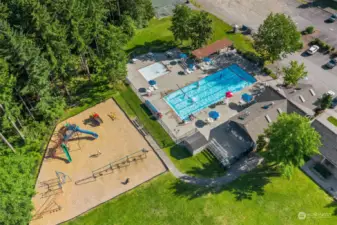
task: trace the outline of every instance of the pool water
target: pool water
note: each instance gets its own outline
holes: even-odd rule
[[[211,105],[224,99],[226,92],[230,91],[234,93],[239,91],[248,86],[256,82],[255,78],[249,74],[236,64],[234,64],[222,70],[208,76],[200,80],[182,88],[164,97],[165,100],[170,106],[177,114],[182,120],[187,120],[190,114],[194,114]]]
[[[143,68],[138,70],[143,76],[147,81],[156,79],[157,78],[164,75],[169,73],[169,72],[165,66],[161,63],[157,62],[157,63],[152,64]]]

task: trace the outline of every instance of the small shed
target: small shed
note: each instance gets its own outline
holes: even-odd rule
[[[195,155],[199,153],[206,148],[206,147],[208,143],[207,139],[198,131],[192,135],[186,138],[185,139],[183,143],[184,143],[184,145],[192,155]]]

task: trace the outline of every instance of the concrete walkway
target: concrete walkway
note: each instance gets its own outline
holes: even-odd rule
[[[165,152],[161,149],[150,135],[145,136],[145,138],[152,147],[157,154],[168,169],[176,178],[184,182],[196,185],[211,187],[210,186],[224,185],[229,183],[233,181],[242,175],[252,170],[258,166],[263,160],[263,158],[254,153],[252,153],[247,156],[243,158],[232,166],[227,172],[225,176],[214,178],[199,178],[188,175],[181,172],[177,169]]]

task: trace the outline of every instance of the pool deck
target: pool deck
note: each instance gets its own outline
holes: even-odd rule
[[[227,67],[235,63],[251,74],[254,73],[258,75],[259,74],[259,69],[241,57],[236,54],[232,54],[229,56],[222,54],[213,59],[214,65],[213,67],[208,66],[208,70],[204,69],[205,70],[198,69],[189,74],[186,75],[182,73],[184,70],[180,64],[176,63],[178,60],[179,50],[170,50],[174,53],[172,58],[168,59],[163,53],[154,53],[154,57],[151,59],[145,55],[139,56],[136,61],[127,65],[128,70],[128,74],[127,78],[135,92],[144,100],[149,100],[163,116],[161,120],[162,124],[166,130],[175,140],[179,140],[193,133],[198,129],[208,140],[211,130],[223,123],[238,113],[239,106],[238,105],[242,94],[250,92],[251,86],[247,87],[240,91],[235,93],[231,99],[229,105],[219,105],[214,108],[207,107],[196,114],[196,119],[192,122],[184,125],[178,124],[182,121],[173,110],[166,102],[163,97],[187,85],[197,81],[210,74]],[[159,90],[154,91],[151,97],[147,97],[144,91],[149,86],[145,78],[140,73],[138,70],[156,62],[161,62],[169,68],[170,72],[155,79]],[[208,125],[203,124],[211,110],[217,110],[220,114],[220,119]],[[258,76],[254,77],[259,81]]]

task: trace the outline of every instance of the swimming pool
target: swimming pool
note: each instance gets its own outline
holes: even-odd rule
[[[177,114],[182,120],[188,119],[189,115],[194,114],[211,105],[224,99],[226,91],[230,91],[234,93],[239,91],[248,86],[256,82],[255,78],[249,74],[236,64],[234,64],[222,70],[208,76],[200,80],[182,88],[164,97],[165,100],[168,104]]]
[[[143,68],[138,70],[143,76],[147,81],[152,80],[153,80],[158,77],[162,76],[168,73],[170,73],[169,72],[165,66],[161,63],[157,62],[157,63],[152,64]]]

